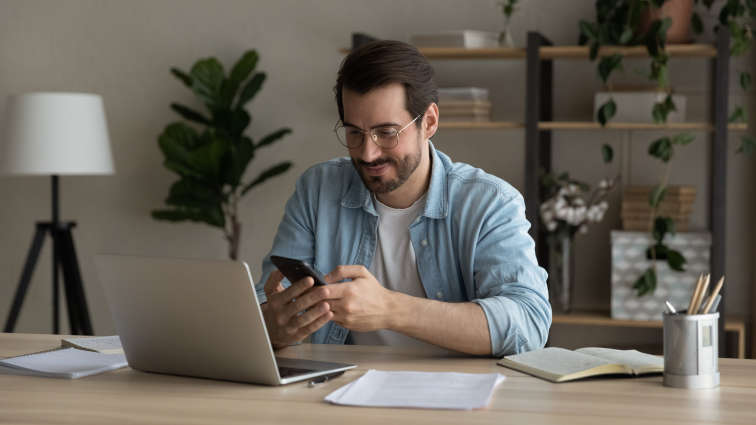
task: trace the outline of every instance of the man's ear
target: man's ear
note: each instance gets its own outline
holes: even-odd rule
[[[439,116],[439,111],[437,103],[431,103],[428,107],[424,115],[423,119],[422,128],[425,135],[425,139],[430,139],[436,132],[438,128]]]

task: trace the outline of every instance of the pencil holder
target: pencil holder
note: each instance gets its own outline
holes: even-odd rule
[[[719,313],[693,315],[681,314],[672,314],[664,312],[663,317],[664,373],[663,382],[665,386],[684,388],[713,388],[719,386],[720,376],[718,369],[718,325]]]

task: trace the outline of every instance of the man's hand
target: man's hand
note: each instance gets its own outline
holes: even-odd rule
[[[328,286],[329,292],[328,303],[333,314],[333,321],[346,328],[352,330],[366,332],[382,329],[390,328],[392,319],[392,308],[394,304],[394,293],[381,285],[376,279],[364,266],[352,265],[348,266],[340,266],[324,277],[327,283],[332,284]],[[349,282],[337,283],[346,279],[353,279]]]
[[[283,276],[280,271],[276,270],[271,273],[264,287],[268,302],[261,306],[266,325],[273,347],[277,349],[298,342],[319,329],[333,317],[329,303],[325,301],[329,296],[329,289],[322,286],[313,289],[314,280],[309,277],[293,283],[289,288],[284,289],[281,283]]]

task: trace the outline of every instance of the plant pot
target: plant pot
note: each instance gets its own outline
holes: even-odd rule
[[[693,9],[693,0],[667,0],[661,8],[648,8],[642,13],[639,25],[640,33],[645,34],[650,28],[652,22],[657,19],[661,19],[669,17],[673,20],[669,29],[668,29],[666,41],[669,43],[689,43],[691,40],[691,33],[690,28]]]
[[[679,309],[686,309],[700,273],[708,273],[710,268],[710,257],[711,235],[707,232],[676,233],[675,235],[665,237],[664,241],[667,246],[681,252],[687,260],[684,272],[672,271],[666,262],[656,261],[657,287],[653,293],[638,297],[633,285],[640,275],[652,264],[646,257],[646,250],[653,241],[649,233],[620,231],[611,231],[611,317],[615,319],[644,320],[660,320],[666,308],[664,301],[668,300]]]

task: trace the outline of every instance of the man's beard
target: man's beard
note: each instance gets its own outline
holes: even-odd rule
[[[398,188],[406,182],[419,165],[421,160],[421,152],[418,148],[416,155],[410,154],[398,160],[389,157],[381,158],[371,162],[367,162],[351,158],[354,166],[366,187],[372,192],[378,194],[388,193],[393,191]],[[386,164],[393,164],[397,172],[397,178],[387,181],[382,180],[385,176],[370,176],[365,172],[364,167],[376,166]]]

